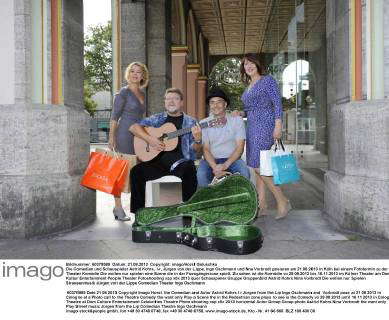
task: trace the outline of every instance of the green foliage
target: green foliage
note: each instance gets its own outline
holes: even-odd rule
[[[224,59],[217,63],[210,74],[209,79],[209,83],[210,89],[217,87],[221,88],[230,98],[231,102],[228,108],[230,110],[243,110],[243,104],[241,100],[241,96],[246,87],[243,84],[240,79],[240,59],[233,57]]]
[[[84,106],[85,108],[91,116],[93,116],[95,111],[96,111],[97,104],[92,98],[92,94],[93,96],[92,90],[90,86],[87,82],[88,81],[84,81]]]
[[[111,44],[112,40],[112,29],[111,22],[109,22],[105,25],[98,25],[89,27],[88,32],[85,36],[84,41],[84,61],[85,79],[88,83],[93,93],[100,91],[107,91],[112,92],[112,48]]]
[[[294,108],[296,108],[296,97],[293,95],[288,99],[284,97],[282,97],[282,102],[284,112],[285,111],[290,110]]]

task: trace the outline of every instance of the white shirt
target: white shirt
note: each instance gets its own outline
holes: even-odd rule
[[[237,140],[246,140],[246,131],[243,119],[240,117],[233,117],[230,115],[226,115],[227,123],[222,127],[215,127],[207,128],[202,130],[202,140],[204,144],[208,143],[210,147],[209,149],[211,153],[215,159],[222,158],[229,158],[232,153],[233,153],[237,146]],[[212,120],[215,117],[211,116],[207,118],[200,121],[200,123]]]

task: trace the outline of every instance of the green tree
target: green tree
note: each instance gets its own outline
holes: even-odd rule
[[[234,57],[224,59],[217,63],[210,74],[209,79],[209,85],[210,89],[217,87],[221,88],[230,98],[231,102],[228,108],[230,110],[243,110],[243,105],[241,100],[241,96],[245,88],[243,84],[240,79],[240,59]]]
[[[288,99],[282,96],[282,100],[283,110],[285,111],[290,110],[294,108],[296,108],[296,99],[294,95],[293,95]]]
[[[97,104],[92,98],[93,93],[91,88],[87,81],[84,81],[84,106],[85,108],[91,116],[93,116],[95,111],[96,111],[97,105]]]
[[[109,22],[105,25],[98,25],[89,27],[88,32],[85,36],[84,41],[84,61],[85,79],[93,93],[100,91],[108,91],[112,93],[112,48],[111,44],[112,40],[112,29],[111,22]]]

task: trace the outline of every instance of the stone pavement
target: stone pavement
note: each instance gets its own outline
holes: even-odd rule
[[[271,210],[271,215],[259,218],[255,223],[262,231],[264,235],[263,247],[253,255],[237,256],[214,252],[207,252],[199,251],[183,245],[165,244],[141,244],[131,242],[131,222],[119,222],[114,220],[112,214],[113,200],[111,196],[98,192],[97,199],[97,219],[90,224],[76,230],[43,239],[21,240],[0,240],[0,259],[142,259],[146,258],[157,259],[389,259],[389,240],[372,240],[334,230],[326,220],[320,210],[322,204],[310,187],[303,182],[294,185],[285,186],[285,193],[291,200],[294,209],[286,219],[277,221],[272,218],[276,210]],[[176,202],[180,197],[180,184],[166,184],[161,189],[161,205]],[[125,211],[129,212],[129,195],[125,195],[123,200]]]

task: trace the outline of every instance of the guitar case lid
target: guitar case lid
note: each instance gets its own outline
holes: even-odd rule
[[[143,208],[137,211],[135,221],[132,227],[133,242],[153,242],[182,243],[200,250],[213,250],[233,254],[247,254],[257,251],[261,246],[263,238],[260,229],[250,224],[256,219],[258,204],[256,188],[248,179],[239,175],[232,175],[221,179],[218,183],[198,190],[188,201],[180,204],[168,206]],[[155,224],[179,217],[192,217],[192,222],[191,226],[179,228],[155,226]]]

